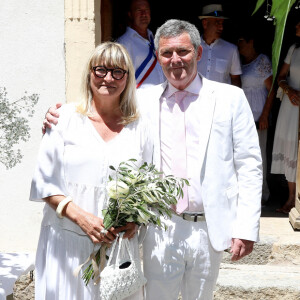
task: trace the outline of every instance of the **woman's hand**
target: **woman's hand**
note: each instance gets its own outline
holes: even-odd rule
[[[106,243],[112,243],[115,239],[116,238],[119,231],[113,228],[111,228],[108,230],[105,229],[103,223],[103,219],[100,218],[90,213],[85,212],[81,214],[81,215],[77,220],[76,222],[80,227],[90,238],[94,244],[99,243],[105,242]]]
[[[121,227],[116,228],[114,232],[117,233],[125,231],[124,238],[128,238],[129,239],[133,238],[138,230],[138,226],[134,223],[132,222],[130,222],[125,225]]]
[[[268,116],[267,116],[263,114],[262,114],[259,119],[259,128],[260,130],[264,130],[268,128]]]
[[[298,91],[294,89],[289,87],[289,89],[287,93],[288,96],[290,101],[291,101],[292,105],[299,106],[300,100],[300,95],[299,91]]]
[[[103,219],[100,218],[82,209],[78,205],[71,201],[66,204],[62,212],[62,216],[66,217],[79,226],[89,237],[93,243],[102,243],[100,242],[111,243],[115,239],[118,233],[114,228],[110,228],[109,230],[105,230],[103,223]],[[45,202],[47,202],[55,211],[59,204],[67,196],[61,195],[55,195],[48,197],[44,198]]]

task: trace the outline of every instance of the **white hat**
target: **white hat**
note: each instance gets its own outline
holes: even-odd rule
[[[211,5],[207,5],[203,6],[201,16],[198,16],[198,17],[200,20],[206,18],[213,18],[228,19],[228,18],[224,16],[222,6],[221,4],[209,4]]]

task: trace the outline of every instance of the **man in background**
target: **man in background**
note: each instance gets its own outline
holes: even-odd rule
[[[203,33],[201,39],[201,43],[203,50],[202,57],[198,64],[198,70],[202,75],[208,79],[220,82],[232,84],[241,87],[241,83],[240,74],[242,74],[238,49],[236,46],[220,38],[222,36],[224,20],[227,19],[223,14],[222,5],[216,4],[211,4],[203,7],[201,16],[198,17],[202,21]]]
[[[131,0],[129,4],[128,15],[130,23],[125,32],[117,41],[126,47],[132,59],[135,70],[135,75],[137,83],[137,88],[144,88],[150,85],[155,85],[164,82],[165,78],[156,57],[152,33],[148,28],[151,18],[150,6],[148,0]]]

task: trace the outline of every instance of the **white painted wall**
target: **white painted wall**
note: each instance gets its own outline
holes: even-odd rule
[[[65,102],[65,67],[64,44],[64,0],[43,1],[39,0],[0,0],[0,86],[6,87],[9,99],[16,100],[23,96],[26,90],[29,94],[38,93],[40,97],[36,109],[36,113],[30,122],[31,130],[31,139],[26,143],[19,144],[24,155],[22,163],[7,171],[4,166],[0,164],[0,252],[32,252],[36,249],[40,226],[43,204],[30,202],[29,199],[30,184],[42,135],[41,128],[44,115],[49,106],[58,101]]]

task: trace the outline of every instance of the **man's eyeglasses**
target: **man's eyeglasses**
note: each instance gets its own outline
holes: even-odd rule
[[[115,68],[111,69],[107,68],[104,66],[96,66],[92,68],[94,73],[96,77],[100,78],[104,78],[107,74],[109,72],[110,72],[112,77],[117,80],[121,80],[125,75],[125,74],[129,72],[119,68]]]

